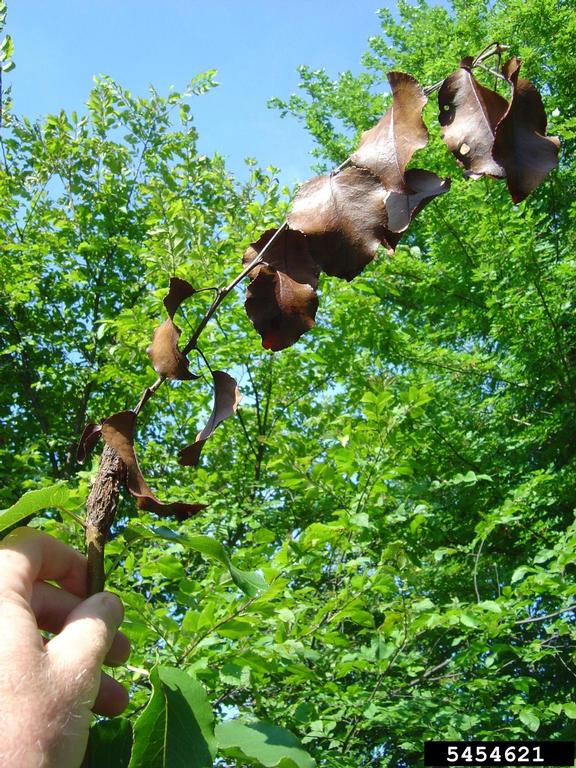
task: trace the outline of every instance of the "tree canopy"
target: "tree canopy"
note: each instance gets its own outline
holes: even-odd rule
[[[233,292],[203,334],[189,370],[200,378],[164,386],[139,417],[137,448],[146,479],[162,499],[188,499],[208,506],[184,523],[139,510],[129,494],[123,500],[107,551],[108,587],[118,592],[127,607],[125,629],[134,646],[129,668],[118,674],[133,690],[127,718],[95,725],[91,748],[95,765],[107,739],[116,739],[118,765],[183,765],[171,751],[172,730],[164,728],[164,753],[154,740],[167,711],[161,702],[190,702],[201,748],[193,765],[210,766],[217,751],[222,765],[421,766],[425,739],[574,739],[576,498],[575,150],[574,6],[569,0],[452,0],[449,7],[400,1],[397,18],[383,10],[359,76],[301,69],[301,93],[272,103],[315,136],[318,171],[329,171],[347,158],[390,103],[386,72],[408,72],[424,85],[436,84],[494,40],[508,45],[544,98],[549,133],[561,137],[560,164],[526,200],[515,205],[501,180],[467,180],[443,144],[435,98],[424,107],[431,138],[413,162],[452,180],[451,189],[421,212],[392,254],[380,253],[352,283],[321,275],[316,325],[288,350],[268,352],[245,314],[243,291]],[[154,328],[167,317],[163,302],[171,276],[185,279],[202,292],[179,309],[178,325],[192,332],[213,299],[212,287],[226,285],[239,273],[246,248],[285,219],[292,191],[279,189],[273,170],[254,166],[244,185],[229,175],[221,158],[197,154],[193,101],[213,85],[212,72],[196,77],[183,92],[137,98],[106,77],[96,83],[81,114],[57,112],[37,122],[15,115],[4,116],[0,176],[1,358],[0,402],[2,505],[8,508],[26,491],[63,485],[37,504],[49,511],[31,522],[81,547],[78,521],[98,456],[78,467],[74,451],[84,424],[133,407],[155,376],[146,353]],[[177,453],[207,422],[211,408],[211,370],[229,370],[243,394],[234,417],[215,430],[195,469],[177,464]],[[486,72],[478,77],[508,98],[509,86]],[[133,722],[136,746],[130,759],[130,729]]]

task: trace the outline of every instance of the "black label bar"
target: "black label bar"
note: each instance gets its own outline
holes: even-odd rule
[[[424,766],[443,768],[447,766],[489,766],[493,767],[508,766],[540,766],[540,768],[559,767],[574,767],[575,743],[571,741],[541,742],[533,741],[502,742],[458,741],[431,741],[424,744]]]

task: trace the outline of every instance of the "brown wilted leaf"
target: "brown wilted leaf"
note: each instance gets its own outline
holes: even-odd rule
[[[252,281],[248,286],[245,305],[246,311],[254,326],[262,338],[263,348],[276,351],[289,347],[299,339],[301,335],[313,326],[318,303],[315,291],[320,269],[310,254],[306,237],[298,231],[285,229],[278,234],[276,230],[269,230],[247,249],[244,258],[244,266],[249,265],[274,237],[273,241],[264,254],[265,263],[256,267],[250,274]]]
[[[247,313],[255,328],[262,338],[262,346],[272,351],[278,351],[292,345],[307,331],[313,327],[318,306],[318,298],[311,286],[294,281],[284,274],[267,265],[259,267],[257,276],[252,280],[247,289],[245,307]]]
[[[196,291],[190,283],[178,277],[170,277],[169,290],[163,301],[165,307],[168,313],[169,317],[173,320],[175,312],[177,311],[183,301],[193,295]]]
[[[288,227],[306,234],[311,256],[327,274],[350,280],[357,276],[374,257],[381,242],[385,237],[387,218],[385,207],[386,191],[379,180],[368,170],[357,168],[349,168],[335,175],[315,177],[301,187],[294,201],[288,217]]]
[[[77,461],[83,463],[94,447],[100,438],[102,432],[101,425],[93,423],[88,423],[85,427],[79,441],[77,452]]]
[[[496,92],[481,85],[473,76],[470,69],[472,60],[467,58],[462,61],[460,68],[445,79],[438,94],[438,100],[440,109],[439,120],[443,139],[449,149],[466,170],[466,175],[476,179],[485,174],[502,179],[506,174],[504,167],[491,155],[496,127],[508,108],[508,102]]]
[[[158,375],[168,379],[185,380],[191,380],[199,378],[189,371],[189,362],[187,358],[178,347],[178,340],[182,331],[173,323],[171,317],[155,329],[151,344],[147,351],[154,369]]]
[[[207,506],[203,504],[190,504],[181,502],[163,503],[157,499],[147,484],[139,467],[134,448],[134,436],[136,421],[136,413],[129,410],[115,414],[104,421],[102,425],[102,434],[105,441],[118,455],[126,466],[126,484],[129,491],[135,498],[139,508],[145,510],[154,512],[159,515],[174,515],[180,520],[187,519]]]
[[[350,158],[354,165],[370,170],[378,177],[386,188],[403,194],[409,191],[404,178],[405,168],[415,151],[426,146],[428,139],[428,132],[421,116],[427,99],[422,88],[416,79],[410,75],[400,72],[391,72],[387,75],[392,91],[392,105],[374,127],[362,134],[358,150]]]
[[[312,258],[310,254],[306,237],[299,232],[285,228],[279,234],[277,229],[268,230],[254,243],[247,248],[243,258],[243,266],[247,266],[266,248],[263,258],[263,262],[283,273],[296,282],[309,285],[313,288],[317,287],[320,270],[317,264]],[[250,273],[251,278],[257,277],[258,265]],[[271,245],[267,247],[272,238],[274,239]]]
[[[212,412],[206,426],[198,434],[194,443],[181,450],[179,454],[179,464],[187,466],[193,466],[197,465],[204,444],[210,437],[221,422],[235,413],[241,396],[235,379],[224,371],[215,370],[213,374],[214,388],[214,403]]]
[[[405,175],[406,181],[410,189],[409,194],[403,194],[391,192],[386,201],[386,208],[388,216],[388,223],[386,241],[391,248],[395,248],[401,236],[406,230],[415,216],[434,198],[449,191],[450,187],[450,179],[442,179],[432,172],[419,169],[409,169]]]
[[[513,94],[508,110],[497,125],[493,151],[494,160],[502,165],[506,172],[507,184],[514,203],[519,203],[542,182],[548,173],[557,166],[560,143],[558,137],[546,135],[547,120],[540,94],[530,81],[519,77],[520,61],[513,57],[504,66],[503,73],[513,87]]]

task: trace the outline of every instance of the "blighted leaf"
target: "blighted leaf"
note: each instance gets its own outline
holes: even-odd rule
[[[336,174],[316,177],[307,182],[300,188],[288,217],[288,226],[306,235],[312,257],[327,274],[350,280],[357,276],[374,257],[381,242],[385,237],[387,219],[385,207],[386,191],[378,179],[369,171],[358,168],[349,168]]]
[[[147,706],[134,724],[134,742],[129,768],[212,768],[216,752],[216,743],[213,731],[213,719],[212,708],[203,687],[197,680],[180,669],[158,666],[153,669],[150,676],[153,691]]]
[[[77,461],[83,463],[101,437],[101,425],[93,423],[88,423],[84,429],[79,442],[77,450]]]
[[[171,317],[156,328],[153,335],[152,342],[147,351],[154,369],[158,375],[168,379],[185,380],[192,380],[198,378],[189,371],[189,362],[187,358],[178,347],[178,340],[182,331],[173,323]]]
[[[247,289],[245,307],[247,313],[255,328],[262,338],[262,346],[266,349],[278,351],[291,346],[307,331],[313,327],[318,306],[318,298],[311,286],[294,281],[284,274],[264,264],[259,269],[257,276],[252,280]]]
[[[556,167],[560,143],[558,137],[546,137],[547,120],[541,96],[531,82],[518,76],[521,62],[514,58],[505,63],[503,73],[513,87],[513,94],[508,110],[497,125],[493,151],[494,160],[503,166],[506,172],[507,185],[514,203],[519,203],[541,183],[550,170]]]
[[[183,301],[191,296],[196,292],[192,285],[185,280],[177,277],[170,277],[169,290],[163,301],[165,307],[170,318],[173,319],[175,313],[178,309]]]
[[[138,463],[134,448],[134,435],[136,420],[136,414],[132,411],[124,411],[113,415],[105,420],[102,425],[102,434],[105,441],[119,456],[126,466],[127,472],[126,482],[128,490],[136,499],[139,508],[154,512],[160,515],[174,515],[180,520],[187,519],[207,506],[203,504],[190,504],[181,502],[163,503],[156,498],[144,479]]]
[[[246,268],[258,255],[264,251],[263,262],[289,277],[293,281],[303,284],[309,284],[313,289],[317,287],[320,269],[310,254],[307,239],[300,232],[291,230],[285,228],[280,232],[276,229],[267,230],[257,241],[249,246],[244,255],[243,263]],[[257,266],[250,273],[251,278],[256,277],[261,266]]]
[[[270,229],[248,248],[244,256],[244,266],[248,265],[264,250],[264,263],[254,268],[250,274],[252,281],[248,287],[245,308],[254,326],[262,338],[263,348],[277,351],[292,345],[308,330],[313,326],[318,303],[315,291],[320,270],[310,253],[306,236],[297,231],[284,229],[280,232]]]
[[[195,466],[198,462],[203,445],[213,433],[217,426],[224,420],[235,413],[241,396],[235,379],[224,371],[217,370],[212,372],[214,384],[214,403],[212,412],[206,426],[198,434],[194,443],[181,450],[179,454],[179,463],[186,466]]]
[[[391,72],[387,75],[392,91],[392,105],[373,128],[363,133],[358,149],[350,158],[355,165],[366,168],[379,177],[386,189],[406,193],[409,189],[404,177],[405,168],[416,150],[424,147],[428,140],[428,133],[421,115],[427,99],[422,88],[415,78],[402,72]]]
[[[466,170],[466,175],[476,178],[485,175],[503,178],[506,172],[502,165],[493,157],[492,152],[496,127],[508,108],[508,102],[498,93],[483,86],[473,77],[470,69],[472,61],[469,57],[462,61],[460,68],[445,79],[439,91],[438,100],[440,109],[439,120],[443,139],[447,146]]]
[[[388,221],[386,241],[391,247],[395,247],[404,231],[405,232],[413,218],[434,198],[450,190],[450,179],[442,179],[432,172],[419,169],[411,169],[406,172],[405,178],[410,190],[407,194],[391,192],[386,201],[386,208],[388,216]]]

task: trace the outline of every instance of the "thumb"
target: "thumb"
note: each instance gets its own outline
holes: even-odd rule
[[[47,644],[46,649],[53,663],[68,669],[73,678],[79,682],[83,678],[99,680],[100,669],[122,621],[124,612],[123,605],[118,597],[110,593],[102,592],[94,595],[81,602],[68,616],[61,632]]]

